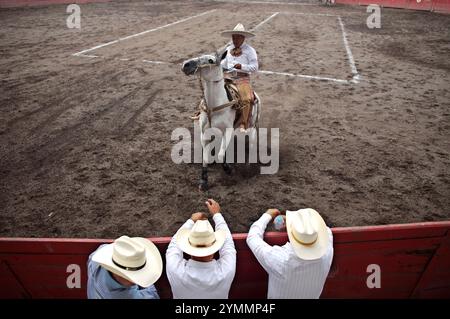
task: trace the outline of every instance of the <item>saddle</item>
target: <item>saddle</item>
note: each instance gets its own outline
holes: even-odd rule
[[[244,106],[237,86],[229,79],[225,79],[225,83],[224,87],[226,91],[228,99],[231,102],[236,101],[236,103],[230,107],[235,110],[236,110],[236,114],[234,122],[235,125],[237,123],[240,117],[240,112]],[[206,110],[206,105],[204,99],[201,99],[199,106],[199,112],[190,119],[196,120],[199,118],[200,112]],[[251,109],[256,104],[257,99],[254,91],[252,92],[253,100],[252,98]],[[253,112],[253,108],[250,112],[250,119]]]

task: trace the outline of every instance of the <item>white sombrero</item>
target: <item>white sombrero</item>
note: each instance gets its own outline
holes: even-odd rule
[[[253,33],[245,30],[244,25],[240,23],[236,25],[233,30],[230,30],[224,31],[220,34],[225,37],[229,37],[233,35],[233,34],[237,34],[242,35],[248,38],[254,37],[256,35]]]
[[[157,281],[161,275],[163,267],[161,255],[156,246],[148,239],[137,237],[131,238],[127,236],[122,236],[114,241],[113,243],[102,247],[96,251],[92,258],[93,261],[98,263],[103,267],[112,272],[142,287],[148,287]]]
[[[310,208],[305,209],[301,209],[297,211],[286,211],[286,224],[289,240],[297,256],[305,260],[313,260],[321,258],[325,254],[330,242],[327,230],[327,227],[323,219],[318,212]]]
[[[220,230],[214,231],[208,220],[198,220],[191,229],[185,228],[180,229],[177,235],[176,240],[178,247],[184,252],[192,256],[201,257],[212,255],[222,247],[225,241],[226,235],[226,230]]]

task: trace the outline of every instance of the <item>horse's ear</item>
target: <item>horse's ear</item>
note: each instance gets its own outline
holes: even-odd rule
[[[217,64],[221,64],[220,63],[226,56],[228,52],[227,47],[229,46],[225,45],[216,51]]]
[[[228,51],[229,50],[224,50],[224,51],[221,56],[220,59],[221,60],[225,59],[226,55],[227,57]]]

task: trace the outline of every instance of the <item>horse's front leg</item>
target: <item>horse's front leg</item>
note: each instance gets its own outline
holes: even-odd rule
[[[231,128],[227,128],[224,135],[222,139],[220,153],[219,151],[218,158],[219,162],[222,162],[222,165],[224,170],[227,175],[231,175],[232,171],[231,165],[226,161],[226,151],[233,135],[233,129]]]
[[[200,126],[202,129],[200,136],[200,140],[202,145],[202,166],[201,177],[199,183],[199,190],[202,191],[206,191],[208,188],[208,152],[205,151],[206,147],[208,141],[205,140],[205,136],[204,134],[206,126],[206,122],[205,121],[201,121]]]
[[[199,131],[200,142],[202,150],[202,165],[201,176],[199,181],[199,185],[198,187],[200,191],[206,191],[208,188],[208,155],[206,151],[205,152],[206,146],[208,141],[205,140],[205,133],[207,122],[207,121],[206,117],[204,113],[202,113],[199,120],[199,125],[200,133]]]
[[[208,160],[207,156],[208,156],[207,152],[205,152],[205,147],[203,144],[202,168],[201,175],[201,177],[199,183],[199,190],[202,191],[206,191],[208,188],[208,170],[207,172],[208,166]]]

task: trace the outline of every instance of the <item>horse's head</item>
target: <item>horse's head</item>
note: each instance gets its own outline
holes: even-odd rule
[[[209,54],[187,60],[182,64],[182,70],[187,76],[195,74],[199,70],[205,67],[209,67],[209,69],[216,67],[220,67],[220,62],[226,57],[227,51],[226,49],[222,49],[213,54]]]

